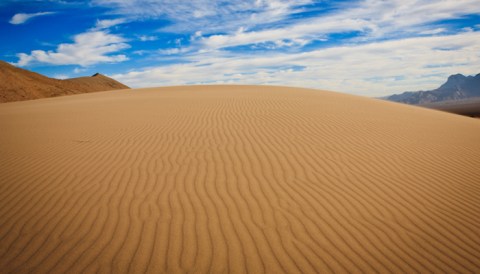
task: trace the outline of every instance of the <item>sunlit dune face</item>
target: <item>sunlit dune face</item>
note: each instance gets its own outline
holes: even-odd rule
[[[325,91],[263,86],[196,86],[112,91],[0,104],[0,273],[253,273],[378,272],[382,273],[447,272],[480,272],[480,204],[478,199],[480,188],[480,125],[478,120],[432,110]]]

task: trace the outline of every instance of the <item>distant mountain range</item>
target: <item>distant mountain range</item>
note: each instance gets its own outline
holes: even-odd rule
[[[480,97],[480,74],[473,76],[465,76],[461,74],[458,74],[449,76],[447,82],[442,85],[437,89],[426,91],[406,92],[389,96],[383,99],[398,102],[419,105],[440,102],[467,99],[475,97]]]
[[[128,89],[129,87],[117,81],[98,73],[90,77],[81,77],[62,80],[50,78],[24,69],[18,68],[4,61],[0,61],[0,103],[7,102],[27,100],[67,95],[119,89]]]

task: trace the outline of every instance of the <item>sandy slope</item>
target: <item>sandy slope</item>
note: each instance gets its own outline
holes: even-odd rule
[[[240,86],[181,87],[105,92],[0,105],[0,268],[2,273],[124,273],[180,273],[190,271],[198,273],[233,273],[396,272],[480,272],[480,121],[447,113],[376,100],[327,92],[289,88]]]
[[[35,99],[94,92],[100,91],[124,89],[129,89],[129,87],[115,80],[98,73],[90,77],[81,77],[62,80],[50,78],[24,69],[18,68],[6,62],[0,60],[0,103]]]

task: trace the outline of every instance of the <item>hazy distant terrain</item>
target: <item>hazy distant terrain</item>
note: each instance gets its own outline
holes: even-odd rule
[[[418,105],[420,106],[449,112],[462,115],[474,117],[480,117],[480,97],[474,97],[472,98],[459,100],[445,101]]]
[[[405,92],[401,94],[397,94],[386,97],[387,100],[410,104],[425,104],[446,101],[450,101],[480,97],[480,74],[473,76],[465,76],[461,74],[458,74],[449,76],[447,82],[442,85],[437,89],[428,91]]]
[[[68,95],[101,91],[120,89],[128,89],[129,87],[118,82],[101,74],[96,74],[90,77],[82,77],[62,80],[50,78],[44,76],[24,69],[18,68],[0,60],[0,103],[5,102],[19,101]]]
[[[0,273],[342,273],[480,273],[480,124],[478,120],[433,110],[379,100],[325,91],[267,86],[181,86],[177,87],[110,91],[0,104]]]

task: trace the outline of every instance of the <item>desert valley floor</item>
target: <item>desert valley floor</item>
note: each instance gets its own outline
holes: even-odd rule
[[[260,86],[193,86],[112,91],[0,104],[0,273],[308,273],[325,272],[349,273],[480,272],[480,120],[437,111],[355,96],[315,90]]]

